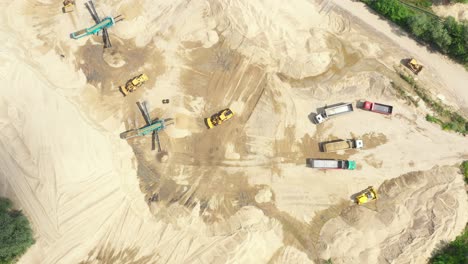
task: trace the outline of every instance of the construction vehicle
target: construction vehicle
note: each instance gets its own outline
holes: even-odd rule
[[[221,124],[230,119],[234,116],[234,113],[228,108],[226,108],[208,118],[205,119],[205,122],[208,128],[210,129]]]
[[[307,159],[306,161],[308,167],[320,169],[340,169],[353,170],[357,167],[355,161],[345,160],[322,159]]]
[[[141,112],[147,124],[143,127],[138,129],[134,129],[124,132],[120,134],[120,138],[124,139],[128,139],[141,136],[145,136],[152,133],[152,150],[154,150],[157,143],[158,148],[158,152],[161,152],[161,146],[159,136],[159,132],[165,129],[167,125],[173,124],[173,118],[163,119],[158,119],[152,120],[147,109],[145,101],[144,103],[137,102],[137,105]]]
[[[378,103],[371,102],[369,101],[365,101],[362,108],[364,110],[366,110],[374,112],[388,115],[392,114],[393,110],[393,106],[389,105],[382,104]]]
[[[101,30],[102,32],[103,40],[105,49],[112,47],[108,33],[107,28],[111,27],[116,23],[123,20],[123,17],[120,15],[114,18],[110,17],[106,17],[101,20],[98,15],[95,9],[93,2],[89,1],[90,2],[84,4],[87,8],[96,24],[94,26],[80,30],[76,32],[70,34],[70,37],[74,39],[78,39],[86,36],[94,34],[98,35]]]
[[[359,205],[367,203],[377,199],[378,198],[376,190],[371,186],[369,186],[369,187],[359,193],[355,196],[355,202]]]
[[[350,139],[348,140],[341,140],[330,142],[326,142],[322,144],[323,151],[326,152],[335,152],[340,150],[344,150],[362,148],[363,146],[363,141],[361,140]]]
[[[339,104],[334,106],[326,107],[325,107],[323,111],[315,116],[317,123],[321,123],[331,117],[342,114],[347,113],[353,112],[353,108],[352,103],[342,103],[344,104]]]
[[[125,96],[134,91],[149,79],[147,75],[145,74],[141,74],[137,76],[128,81],[127,82],[125,86],[120,86],[120,89]]]
[[[63,3],[63,7],[62,9],[63,13],[69,13],[74,11],[75,7],[75,1],[73,0],[64,0]]]
[[[407,59],[405,64],[414,74],[418,75],[421,70],[423,69],[423,65],[419,64],[414,58],[409,58],[411,59]]]

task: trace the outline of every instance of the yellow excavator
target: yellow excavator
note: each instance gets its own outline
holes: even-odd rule
[[[122,92],[125,96],[134,91],[149,79],[147,75],[145,74],[141,74],[137,76],[128,81],[125,86],[120,86],[120,88]]]
[[[75,7],[75,1],[73,0],[64,0],[63,3],[63,7],[62,9],[63,13],[69,13],[74,11]]]
[[[414,58],[410,58],[409,60],[408,58],[406,65],[414,74],[418,75],[421,70],[423,69],[423,65],[419,64]]]

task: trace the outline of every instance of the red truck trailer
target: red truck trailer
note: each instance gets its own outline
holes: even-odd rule
[[[393,110],[393,106],[383,104],[367,101],[365,101],[363,105],[362,109],[370,111],[388,115],[392,114]]]

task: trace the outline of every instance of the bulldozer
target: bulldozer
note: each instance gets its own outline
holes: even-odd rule
[[[75,1],[73,0],[64,0],[63,3],[63,7],[62,9],[63,13],[69,13],[74,11],[75,7]]]
[[[376,190],[371,186],[370,186],[356,195],[355,200],[355,202],[359,205],[367,203],[377,199],[378,198]]]
[[[419,73],[423,68],[423,66],[417,62],[414,58],[411,58],[407,60],[406,65],[414,74],[418,75]]]
[[[226,108],[217,113],[216,113],[210,117],[205,119],[206,124],[209,129],[210,129],[221,124],[226,121],[230,119],[234,116],[234,113],[228,108]]]
[[[147,75],[145,74],[141,74],[137,76],[128,81],[125,86],[120,86],[120,88],[122,92],[125,96],[134,91],[149,79]]]

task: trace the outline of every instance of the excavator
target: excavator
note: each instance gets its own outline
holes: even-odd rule
[[[134,91],[149,79],[147,75],[145,74],[141,74],[137,76],[128,81],[125,86],[120,86],[120,88],[122,92],[125,96]]]
[[[210,117],[205,119],[206,124],[208,127],[210,129],[221,124],[226,121],[230,119],[234,116],[234,113],[228,108],[226,108],[217,113],[216,113]]]
[[[419,64],[414,58],[411,58],[407,60],[406,65],[414,74],[418,75],[421,70],[423,69],[423,65]]]

